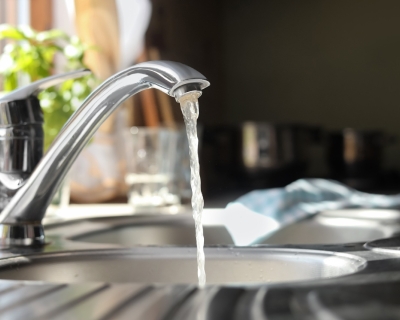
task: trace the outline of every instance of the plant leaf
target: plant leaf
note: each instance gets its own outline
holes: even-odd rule
[[[48,41],[52,41],[60,39],[67,40],[68,40],[68,35],[64,32],[62,30],[54,29],[53,30],[45,31],[38,33],[36,37],[36,40],[40,42]]]
[[[37,35],[36,31],[33,30],[30,26],[26,25],[22,25],[19,27],[19,31],[22,32],[26,39],[32,39],[32,40],[36,39],[36,35]]]
[[[6,24],[2,24],[1,26],[0,24],[0,39],[5,39],[22,40],[26,39],[25,35],[19,30],[16,28],[10,25]]]

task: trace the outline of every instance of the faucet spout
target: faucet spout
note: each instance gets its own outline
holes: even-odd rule
[[[167,61],[154,61],[135,65],[111,77],[103,83],[89,95],[78,110],[72,115],[59,134],[26,183],[16,194],[0,214],[0,224],[5,225],[40,225],[47,208],[60,184],[71,166],[81,151],[91,138],[99,127],[120,104],[130,97],[145,89],[154,88],[176,98],[188,91],[200,91],[210,85],[207,79],[197,71],[183,64]],[[13,241],[8,239],[9,244]]]

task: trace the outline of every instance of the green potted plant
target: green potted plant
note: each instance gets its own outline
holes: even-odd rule
[[[34,81],[50,76],[54,72],[56,55],[61,56],[65,63],[65,71],[70,71],[86,68],[83,60],[85,52],[90,49],[75,36],[71,37],[60,30],[53,30],[38,32],[27,26],[16,27],[3,24],[0,28],[0,40],[8,41],[0,57],[0,75],[3,86],[3,93],[8,92]],[[68,80],[57,87],[53,87],[42,92],[38,95],[44,115],[44,150],[46,151],[53,141],[62,127],[72,114],[80,105],[83,100],[88,96],[96,84],[95,76],[91,75],[78,79]],[[63,192],[58,192],[55,198],[55,202],[62,203]],[[67,198],[69,203],[69,189]]]
[[[71,37],[60,30],[53,30],[37,32],[27,26],[14,27],[2,24],[0,28],[0,40],[6,39],[8,41],[0,58],[0,74],[3,84],[3,92],[8,92],[28,83],[50,76],[54,72],[55,66],[54,62],[57,54],[65,59],[65,71],[71,71],[85,68],[83,60],[85,52],[89,49],[75,36]],[[64,124],[96,85],[95,78],[91,75],[79,79],[69,80],[57,87],[48,89],[39,94],[39,97],[44,114],[44,131],[45,135],[44,150],[48,148]]]

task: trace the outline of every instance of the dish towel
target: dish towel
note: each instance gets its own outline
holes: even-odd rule
[[[244,232],[242,227],[243,236],[237,231],[232,234],[234,240],[237,245],[248,245],[255,242],[258,238],[263,237],[286,225],[290,224],[322,211],[349,208],[400,208],[400,195],[394,195],[390,196],[364,193],[348,187],[336,181],[321,179],[300,179],[290,184],[283,188],[279,188],[253,191],[242,196],[233,202],[229,203],[225,211],[231,214],[233,218],[237,216],[243,223],[244,214],[249,214],[249,218],[255,214],[263,215],[267,219],[264,225],[270,226],[262,231],[254,232]]]

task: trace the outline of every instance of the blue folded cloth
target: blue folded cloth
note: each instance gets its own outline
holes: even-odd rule
[[[400,208],[400,195],[392,195],[394,196],[370,194],[355,190],[335,181],[322,179],[300,179],[290,184],[283,188],[279,188],[262,190],[256,190],[242,196],[232,203],[228,204],[227,209],[238,204],[239,204],[251,211],[268,217],[279,223],[281,227],[322,211],[349,208]]]

